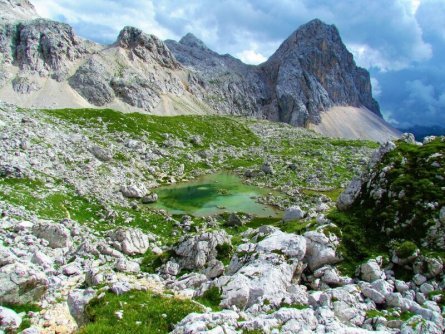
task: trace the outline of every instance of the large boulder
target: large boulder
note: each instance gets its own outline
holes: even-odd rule
[[[131,184],[133,185],[128,185],[122,186],[120,190],[123,196],[127,198],[138,198],[136,199],[142,198],[146,195],[147,191],[147,190],[144,185],[139,185]]]
[[[132,228],[119,228],[109,233],[110,240],[117,242],[118,246],[118,250],[123,252],[124,254],[129,255],[144,254],[150,246],[150,241],[154,241],[154,236],[143,233],[140,229]]]
[[[96,292],[93,288],[89,288],[84,290],[82,289],[75,289],[69,293],[67,301],[70,313],[76,321],[79,326],[83,325],[88,320],[85,315],[85,307],[89,302],[93,298],[96,296]]]
[[[359,269],[360,271],[360,276],[363,280],[367,282],[371,282],[371,283],[377,280],[383,278],[383,279],[386,277],[380,266],[380,262],[375,259],[371,259],[361,265]]]
[[[0,332],[1,330],[5,330],[8,332],[16,330],[20,325],[22,321],[21,317],[15,312],[13,310],[0,306]]]
[[[128,273],[132,273],[136,274],[140,272],[140,266],[137,262],[133,261],[127,260],[124,258],[120,258],[116,260],[115,267],[116,270],[122,272]]]
[[[334,264],[340,261],[340,259],[336,253],[336,248],[339,243],[339,239],[331,234],[329,237],[322,233],[314,231],[309,231],[304,234],[306,241],[306,253],[304,261],[308,263],[309,268],[313,271],[325,265],[330,264]]]
[[[286,222],[294,220],[299,220],[303,218],[304,218],[305,214],[303,210],[298,206],[292,206],[288,208],[285,211],[283,218],[284,222]]]
[[[208,232],[193,236],[187,236],[181,239],[178,246],[173,249],[178,257],[179,255],[178,262],[183,269],[196,270],[204,269],[208,263],[217,258],[218,254],[218,247],[226,244],[230,245],[231,239],[229,235],[225,231],[221,230],[222,231]]]
[[[33,264],[24,265],[20,263],[14,263],[12,264],[8,264],[0,268],[0,303],[21,304],[30,303],[34,303],[39,300],[48,289],[48,280],[45,274],[32,265]]]
[[[302,260],[306,251],[306,241],[304,237],[282,232],[276,229],[270,229],[269,234],[257,244],[250,243],[242,244],[238,247],[235,255],[233,256],[226,275],[219,278],[217,284],[222,288],[222,297],[221,306],[228,308],[234,305],[240,308],[248,308],[255,304],[269,303],[276,306],[284,302],[291,304],[307,304],[307,297],[306,288],[298,285],[299,278],[304,268]]]
[[[43,221],[41,221],[33,226],[32,233],[37,237],[48,241],[48,245],[53,248],[61,248],[70,247],[72,244],[72,240],[70,231],[63,225],[61,224]]]
[[[360,194],[361,189],[362,185],[362,180],[358,178],[357,178],[353,180],[352,180],[348,186],[340,195],[338,199],[336,204],[338,209],[343,210],[345,210],[352,206],[352,205],[356,199]]]

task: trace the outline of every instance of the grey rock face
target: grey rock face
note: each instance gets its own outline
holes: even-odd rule
[[[181,95],[185,93],[185,88],[180,79],[174,71],[183,71],[182,67],[176,60],[164,43],[155,36],[146,34],[140,30],[132,27],[125,27],[120,33],[116,42],[107,49],[102,50],[96,55],[91,56],[85,64],[81,65],[69,80],[70,85],[89,102],[97,106],[102,106],[118,98],[128,105],[148,111],[154,110],[161,100],[161,95],[169,93],[176,95]]]
[[[48,281],[46,275],[42,272],[33,267],[18,263],[14,263],[3,266],[0,270],[0,284],[2,288],[0,290],[0,302],[3,303],[20,304],[37,302],[47,290],[48,286]]]
[[[68,296],[67,302],[71,314],[79,325],[86,323],[85,312],[84,314],[85,307],[91,299],[95,297],[96,293],[97,292],[93,289],[90,288],[85,290],[80,289],[76,289],[71,292]]]
[[[44,239],[48,241],[50,247],[54,248],[58,248],[69,247],[72,245],[72,241],[71,237],[70,232],[66,227],[60,224],[56,224],[48,222],[41,222],[35,225],[34,225],[32,230],[34,235],[39,238]]]
[[[21,70],[34,72],[44,76],[50,76],[59,81],[66,79],[68,72],[69,64],[88,52],[82,40],[77,37],[69,25],[52,21],[41,19],[37,19],[30,22],[18,24],[15,45],[15,59]]]
[[[153,35],[149,35],[142,32],[142,30],[132,27],[125,27],[120,33],[116,42],[116,45],[127,50],[135,57],[137,57],[144,61],[155,60],[160,65],[172,69],[176,69],[180,67],[180,65],[175,59],[170,51],[163,42]]]
[[[38,83],[27,77],[19,76],[18,76],[12,80],[12,85],[15,92],[22,94],[28,94],[34,91],[38,91],[41,88]]]
[[[0,0],[0,24],[4,22],[14,21],[21,20],[28,20],[38,18],[38,15],[32,3],[28,0]]]
[[[138,75],[130,75],[123,78],[114,78],[111,82],[111,86],[115,93],[121,100],[130,105],[146,110],[151,110],[159,103],[161,91],[156,84],[153,84],[144,78]]]
[[[225,113],[250,115],[288,123],[298,126],[304,126],[311,122],[316,124],[320,122],[320,112],[336,105],[364,106],[379,115],[379,106],[372,97],[369,73],[355,65],[352,54],[346,49],[335,26],[326,25],[319,20],[314,20],[304,25],[294,32],[266,62],[258,66],[249,66],[228,55],[219,55],[207,48],[204,44],[190,33],[178,42],[166,41],[166,43],[180,63],[196,71],[197,80],[206,90],[204,99],[217,110],[221,110]]]
[[[69,80],[70,86],[78,92],[89,102],[97,106],[102,106],[110,102],[114,99],[114,92],[109,83],[111,76],[107,71],[104,65],[101,63],[93,56],[85,64],[81,65],[73,76]]]

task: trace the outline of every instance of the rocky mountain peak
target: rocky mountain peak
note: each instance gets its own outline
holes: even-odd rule
[[[378,104],[372,97],[370,78],[369,74],[366,70],[356,66],[353,57],[344,44],[336,27],[315,19],[302,26],[289,36],[263,66],[272,81],[276,83],[276,94],[278,98],[278,108],[285,112],[281,114],[281,120],[297,125],[304,125],[308,122],[317,124],[320,119],[320,111],[326,110],[337,105],[347,105],[357,107],[364,106],[376,114],[381,116]],[[299,100],[304,103],[294,103]]]
[[[207,49],[208,49],[204,42],[199,39],[194,35],[191,33],[187,33],[184,37],[183,36],[179,42],[180,44],[204,50]]]
[[[157,38],[156,36],[144,33],[142,30],[134,27],[126,26],[120,32],[115,45],[128,50],[132,56],[134,56],[145,62],[149,62],[153,60],[163,67],[174,69],[181,67],[173,55],[164,43],[164,42]]]
[[[315,49],[319,52],[325,53],[334,50],[337,52],[347,53],[348,52],[341,39],[339,32],[335,25],[329,25],[318,19],[314,19],[300,27],[289,36],[281,45],[271,58],[274,59],[289,56],[289,53],[298,52],[299,54],[311,52]]]
[[[28,20],[38,18],[39,16],[31,2],[27,0],[0,0],[0,23],[11,22],[9,21]]]

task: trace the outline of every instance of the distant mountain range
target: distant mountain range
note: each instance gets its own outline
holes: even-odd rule
[[[126,27],[121,31],[115,43],[105,46],[79,38],[69,25],[40,18],[28,0],[0,0],[0,99],[20,106],[53,108],[70,107],[107,107],[125,111],[149,112],[164,115],[188,113],[213,113],[248,116],[312,128],[323,133],[351,138],[365,138],[383,141],[399,134],[382,120],[378,104],[372,97],[369,73],[355,64],[352,54],[347,50],[335,26],[326,24],[316,19],[302,26],[289,36],[266,62],[257,66],[248,65],[229,55],[220,55],[210,49],[192,34],[187,34],[178,42],[169,40],[165,42],[136,28]],[[330,112],[334,108],[345,108],[336,116]]]

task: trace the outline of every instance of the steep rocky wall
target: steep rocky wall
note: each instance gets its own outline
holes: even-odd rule
[[[381,117],[378,104],[372,97],[369,73],[365,70],[356,66],[351,53],[346,49],[335,26],[325,24],[319,20],[313,20],[296,30],[266,62],[258,66],[247,65],[228,55],[220,55],[207,48],[202,41],[189,34],[178,42],[165,41],[179,62],[195,71],[201,79],[206,90],[205,100],[219,110],[233,114],[251,115],[284,122],[299,126],[305,126],[309,123],[319,124],[321,112],[335,105],[364,106]]]

